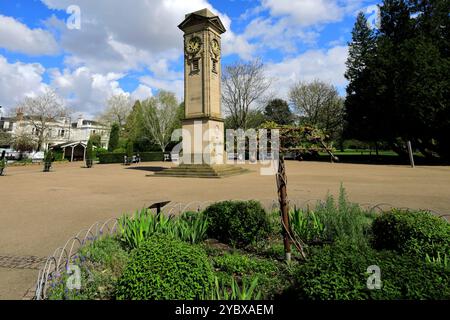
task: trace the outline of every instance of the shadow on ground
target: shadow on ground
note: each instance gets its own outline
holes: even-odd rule
[[[141,166],[139,167],[128,167],[124,169],[131,170],[145,171],[152,172],[160,172],[164,170],[169,169],[164,167],[148,166]]]

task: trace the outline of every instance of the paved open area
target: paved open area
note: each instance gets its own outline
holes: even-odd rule
[[[38,271],[36,266],[42,257],[48,256],[59,246],[63,245],[68,238],[96,222],[119,216],[162,200],[170,200],[174,202],[211,201],[230,199],[257,199],[268,200],[277,198],[275,176],[260,176],[259,166],[245,165],[252,173],[223,179],[203,179],[151,177],[152,172],[171,165],[166,163],[145,163],[130,167],[119,165],[98,165],[86,170],[81,163],[66,164],[56,164],[52,173],[42,173],[42,166],[8,167],[5,176],[0,178],[0,258],[0,299],[21,299],[29,288],[34,284]],[[336,195],[342,182],[351,201],[362,203],[388,203],[396,207],[426,208],[441,213],[450,213],[450,167],[418,167],[414,169],[405,166],[359,165],[288,161],[287,165],[289,198],[301,201],[324,198],[328,192]]]

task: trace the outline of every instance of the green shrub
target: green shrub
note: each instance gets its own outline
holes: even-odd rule
[[[237,253],[232,253],[230,254],[226,254],[212,258],[213,266],[221,271],[225,272],[229,274],[242,275],[253,273],[263,273],[268,275],[272,275],[278,272],[279,268],[277,262],[258,258],[251,256],[245,255]]]
[[[439,254],[442,255],[450,255],[450,224],[444,220],[439,218],[428,212],[420,211],[414,212],[394,209],[390,212],[382,214],[376,218],[372,226],[373,240],[373,246],[377,249],[386,249],[395,250],[401,253],[405,253],[415,255],[421,258],[425,258],[426,256],[435,257]]]
[[[205,239],[208,226],[208,222],[202,213],[191,212],[187,212],[178,217],[168,217],[161,213],[156,214],[147,209],[143,209],[135,213],[134,217],[130,217],[125,215],[120,218],[118,225],[120,233],[120,239],[128,248],[135,248],[147,240],[151,236],[156,233],[168,235],[193,244],[201,242]]]
[[[238,282],[233,276],[229,282],[225,281],[221,281],[215,276],[215,288],[209,296],[204,296],[202,300],[260,300],[262,295],[261,291],[258,290],[258,278],[256,277],[251,280],[252,281],[243,280],[241,286]]]
[[[124,268],[126,264],[128,258],[128,254],[122,247],[117,239],[111,237],[107,237],[100,240],[95,241],[91,244],[80,249],[78,255],[81,260],[88,260],[97,265],[102,265],[107,268],[113,271],[116,275],[120,275]]]
[[[135,213],[134,217],[130,217],[126,215],[123,216],[119,219],[118,226],[120,234],[120,239],[128,248],[137,248],[142,244],[150,237],[156,233],[161,234],[167,234],[173,237],[177,236],[177,229],[172,217],[166,217],[163,213],[155,214],[147,209],[143,209]]]
[[[437,267],[443,268],[444,269],[450,271],[450,259],[446,254],[442,256],[441,256],[439,252],[436,257],[430,257],[427,253],[425,260],[428,263]]]
[[[97,158],[100,154],[102,154],[108,153],[108,150],[104,148],[97,148],[96,151]]]
[[[204,250],[200,248],[172,238],[167,236],[155,235],[138,248],[132,251],[130,259],[122,276],[118,282],[116,297],[122,300],[171,300],[196,299],[201,297],[210,295],[212,291],[214,279],[213,271],[206,254]]]
[[[222,242],[238,246],[245,246],[267,238],[270,232],[270,223],[267,214],[258,201],[226,201],[211,205],[204,212],[209,222],[208,235]]]
[[[158,161],[162,161],[164,160],[164,156],[163,152],[141,152],[139,154],[142,162],[149,162]]]
[[[110,153],[112,152],[98,154],[99,161],[101,164],[122,163],[124,162],[124,156],[126,156],[126,150],[118,150],[122,152],[114,153],[116,152]],[[164,157],[163,153],[161,152],[142,152],[144,153],[139,153],[142,162],[161,161],[163,161]]]
[[[206,238],[208,226],[208,221],[205,217],[203,213],[191,212],[184,212],[175,222],[177,230],[177,237],[181,240],[192,243],[193,244],[198,243]]]
[[[216,275],[222,285],[230,288],[229,284],[236,279],[241,283],[252,283],[254,279],[258,279],[257,291],[261,293],[261,297],[265,299],[270,299],[282,294],[285,289],[290,286],[289,273],[286,268],[286,264],[270,259],[263,259],[256,256],[247,254],[238,251],[231,253],[227,253],[210,257],[212,265],[216,271]]]
[[[314,211],[314,217],[317,221],[308,222],[308,225],[316,223],[320,224],[315,229],[313,237],[317,237],[321,240],[330,241],[336,241],[338,240],[350,242],[364,246],[368,244],[367,241],[374,215],[365,211],[359,206],[348,201],[346,194],[345,189],[341,187],[338,201],[335,200],[333,196],[329,195],[324,202],[318,203]],[[310,210],[303,211],[303,216],[312,215]],[[294,231],[303,232],[301,227],[296,229],[294,224]]]
[[[392,299],[450,299],[450,272],[444,270],[408,256],[402,256],[393,252],[385,251],[379,252],[372,249],[365,249],[347,244],[339,243],[333,246],[328,245],[321,248],[314,248],[309,260],[300,265],[296,273],[293,291],[296,291],[299,299],[328,300]],[[381,271],[381,279],[382,285],[381,290],[368,290],[367,285],[368,276],[367,267],[377,265]]]
[[[127,143],[126,149],[126,153],[127,157],[132,158],[134,153],[133,150],[133,143],[130,139]]]
[[[112,151],[118,148],[119,144],[120,134],[120,125],[117,123],[113,123],[111,127],[110,135],[109,140],[108,147],[108,151]]]
[[[290,221],[292,230],[304,241],[307,243],[310,243],[325,240],[325,224],[321,220],[319,216],[313,211],[304,211],[296,209],[290,212]]]
[[[91,244],[81,248],[73,264],[79,266],[81,273],[81,290],[68,290],[66,284],[69,276],[66,272],[60,275],[56,274],[50,281],[50,288],[48,292],[48,300],[106,300],[113,299],[117,281],[124,269],[128,259],[128,253],[121,247],[119,242],[115,238],[107,237],[103,239],[97,240]]]

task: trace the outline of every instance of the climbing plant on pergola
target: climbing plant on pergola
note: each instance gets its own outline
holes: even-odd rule
[[[294,153],[300,156],[308,154],[316,154],[320,152],[325,152],[329,154],[332,162],[339,160],[333,153],[333,148],[326,143],[328,137],[321,130],[308,126],[279,126],[272,122],[268,122],[261,126],[265,129],[278,130],[279,134],[279,151],[278,168],[276,176],[278,196],[279,200],[281,216],[281,221],[283,228],[284,245],[287,262],[291,260],[291,244],[293,243],[304,259],[306,258],[304,250],[304,242],[300,239],[296,238],[290,227],[289,214],[289,205],[287,193],[287,178],[284,158],[287,153]]]

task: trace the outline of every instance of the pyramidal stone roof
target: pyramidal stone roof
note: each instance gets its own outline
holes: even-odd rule
[[[204,9],[191,13],[185,15],[185,19],[186,18],[192,14],[194,14],[208,18],[211,18],[216,17],[209,9],[205,8]]]
[[[201,10],[190,13],[185,15],[185,20],[177,27],[182,30],[190,26],[205,22],[212,26],[216,28],[216,30],[223,34],[226,30],[219,17],[213,13],[208,9],[206,8]]]

